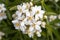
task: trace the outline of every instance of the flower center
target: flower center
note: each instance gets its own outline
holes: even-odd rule
[[[29,4],[27,3],[26,5],[26,9],[28,9],[29,8]]]
[[[22,9],[20,7],[20,12],[22,12]]]
[[[15,24],[17,27],[21,25],[18,23]]]
[[[27,18],[30,20],[32,20],[34,18],[30,16],[30,17]]]
[[[35,25],[34,22],[32,26],[35,27],[36,23]]]
[[[26,5],[26,9],[28,9],[28,5]]]
[[[0,13],[0,16],[4,16],[6,14]]]
[[[36,14],[39,14],[39,10],[37,10]]]

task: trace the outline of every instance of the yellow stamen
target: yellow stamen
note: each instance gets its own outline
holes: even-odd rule
[[[0,16],[4,16],[5,14],[4,13],[0,13]]]
[[[30,16],[28,19],[31,20],[34,18]]]
[[[36,14],[39,14],[39,11],[37,11]]]
[[[20,7],[20,12],[22,12],[22,9]]]
[[[18,23],[16,23],[17,28],[19,26],[21,25]]]
[[[34,22],[32,26],[35,27],[35,26]]]

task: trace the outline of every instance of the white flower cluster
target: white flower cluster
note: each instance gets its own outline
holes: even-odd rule
[[[0,21],[7,18],[6,13],[5,15],[6,8],[4,7],[5,5],[4,4],[0,4]]]
[[[58,16],[58,19],[60,19],[60,13]]]
[[[56,15],[44,16],[47,20],[48,18],[50,23],[51,22],[58,18],[60,21],[60,14],[58,15]]]
[[[57,17],[56,15],[51,15],[50,14],[49,19],[50,22],[55,20]]]
[[[12,15],[12,16],[14,20],[12,22],[14,25],[15,29],[21,30],[24,34],[28,34],[29,37],[34,37],[32,36],[37,35],[39,38],[41,35],[42,30],[41,27],[45,28],[46,23],[43,21],[42,22],[43,16],[45,12],[44,10],[41,10],[41,6],[37,6],[35,5],[34,7],[32,2],[29,3],[24,3],[20,5],[17,5],[17,9],[18,9],[15,14]]]
[[[60,0],[55,0],[55,2],[58,2]]]
[[[2,32],[0,32],[0,40],[2,39],[2,36],[6,35]]]
[[[55,0],[53,1],[58,2],[60,0]],[[50,0],[48,1],[52,1],[54,0]]]

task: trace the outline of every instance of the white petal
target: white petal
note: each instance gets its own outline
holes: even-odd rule
[[[8,17],[6,16],[2,17],[5,19]]]
[[[36,24],[39,25],[41,24],[41,21],[37,21]]]
[[[35,19],[36,21],[40,19],[39,18],[38,15],[35,15]]]
[[[20,26],[20,30],[23,32],[26,31],[26,26]]]
[[[21,22],[21,26],[24,26],[26,24],[23,22]]]
[[[3,20],[2,16],[1,18],[0,16],[0,21]]]
[[[45,22],[42,22],[41,25],[44,29],[46,24]]]
[[[2,36],[0,36],[0,40],[2,39]]]
[[[36,7],[40,10],[41,10],[41,6]]]
[[[43,17],[43,15],[38,15],[40,18],[41,20]]]
[[[34,27],[30,26],[32,27],[29,27],[29,31],[32,32],[34,32]]]
[[[26,12],[26,16],[30,16],[30,12]]]
[[[28,35],[30,38],[33,37],[34,34],[33,33],[29,33]]]
[[[56,19],[58,17],[56,16],[52,15],[49,17],[49,21],[52,21]]]
[[[18,11],[16,11],[16,14],[19,18],[22,14],[22,13]]]
[[[46,12],[44,10],[40,10],[40,13],[43,14]]]
[[[19,10],[22,9],[21,5],[17,5],[17,9]]]
[[[6,8],[2,8],[3,11],[6,11]]]
[[[3,7],[6,5],[2,4],[0,5]]]
[[[15,29],[21,29],[19,27],[15,27]]]
[[[58,19],[60,19],[60,13],[58,16]]]
[[[22,8],[25,9],[26,9],[26,4],[24,2]]]
[[[2,36],[6,34],[2,32],[1,33],[0,31],[0,36]]]
[[[22,21],[27,22],[27,18],[26,18]]]
[[[39,25],[36,25],[35,28],[36,30],[40,30],[41,29]]]
[[[13,24],[19,21],[17,20],[13,20],[12,22]]]
[[[40,32],[36,32],[37,36],[40,37],[41,37],[41,36]]]
[[[0,11],[1,13],[1,8]]]

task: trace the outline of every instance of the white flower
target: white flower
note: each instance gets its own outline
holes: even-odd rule
[[[58,2],[60,0],[55,0],[55,2]]]
[[[40,27],[41,23],[41,21],[39,21],[35,22],[37,21],[33,22],[32,27],[36,28],[34,29],[40,31],[41,32],[40,28],[41,29]]]
[[[5,15],[6,8],[4,7],[5,5],[4,4],[0,4],[0,21],[7,18],[6,13]]]
[[[21,5],[17,5],[17,8],[20,13],[22,13],[24,9],[23,9]]]
[[[36,25],[35,27],[35,31],[36,30],[40,32],[42,31],[39,25]]]
[[[29,32],[28,35],[31,39],[34,35],[34,33]]]
[[[4,4],[0,4],[0,12],[5,11],[6,11],[6,8],[4,7],[5,5]]]
[[[15,29],[19,29],[24,33],[25,33],[26,27],[24,21],[20,22],[22,21],[17,20],[13,20],[12,23],[14,24],[15,28]]]
[[[12,17],[15,19],[11,22],[14,24],[15,29],[21,30],[23,33],[24,34],[28,34],[29,37],[32,37],[36,34],[39,38],[41,36],[42,28],[41,30],[41,25],[45,27],[45,26],[44,22],[42,25],[41,22],[42,24],[42,20],[39,19],[43,19],[43,16],[45,12],[44,10],[41,10],[41,6],[33,6],[33,3],[31,1],[30,3],[26,2],[28,3],[24,3],[22,4],[17,6],[17,10],[18,9],[15,14],[14,13]]]
[[[0,21],[7,18],[6,14],[4,13],[0,13]]]
[[[33,28],[35,27],[30,26],[28,30],[27,29],[27,33],[30,38],[34,36],[35,29]]]
[[[35,31],[39,31],[37,32],[41,33],[42,31],[40,27],[40,24],[42,23],[39,23],[40,21],[37,22],[32,24],[29,28],[29,32],[31,33],[38,33]],[[39,33],[39,36],[41,35]],[[38,35],[38,34],[37,34],[37,35]]]
[[[48,18],[47,15],[44,15],[44,18],[47,19]]]
[[[38,37],[42,37],[41,36],[40,32],[37,31],[36,33]]]
[[[58,19],[60,19],[60,13],[58,16]]]
[[[26,23],[25,21],[26,25],[32,25],[32,22],[35,21],[33,16],[29,15],[31,16],[26,17]]]
[[[26,26],[20,26],[20,30],[25,34],[26,34]]]
[[[34,27],[30,26],[29,29],[29,31],[34,33],[35,29],[34,31]]]
[[[16,19],[22,20],[26,17],[23,15],[21,15],[23,14],[18,11],[16,11],[15,18]]]
[[[25,12],[27,18],[28,15],[29,17],[31,13],[30,13],[28,9],[26,9],[25,11],[24,9],[24,14]]]
[[[32,1],[34,0],[30,0]]]
[[[44,29],[46,24],[45,22],[41,22],[41,25]]]
[[[42,30],[41,31],[40,24],[41,24],[41,21],[37,21],[37,22],[35,21],[32,22],[32,24],[29,26],[29,28],[28,27],[27,34],[29,35],[29,37],[33,37],[35,32],[36,33],[37,30],[40,33],[42,32]],[[40,34],[39,34],[40,37]],[[37,35],[38,35],[38,34]]]
[[[20,29],[20,22],[17,20],[13,20],[12,22],[14,25],[15,29]]]
[[[60,26],[60,23],[55,23],[56,26]]]
[[[32,15],[35,15],[35,20],[38,20],[39,18],[42,19],[43,18],[43,14],[46,12],[43,10],[41,10],[41,6],[36,6],[31,8],[32,11]]]
[[[23,6],[21,6],[25,9],[29,9],[30,8],[30,4],[27,2],[28,3],[23,3]]]
[[[19,17],[23,14],[19,11],[16,11],[16,15]]]
[[[33,6],[33,4],[34,3],[30,2],[30,6]]]
[[[16,16],[18,15],[14,14],[13,13],[12,18],[16,19],[18,17]]]
[[[49,20],[50,22],[56,19],[57,17],[58,16],[50,15]]]
[[[2,39],[2,36],[6,35],[2,32],[0,32],[0,40]]]

